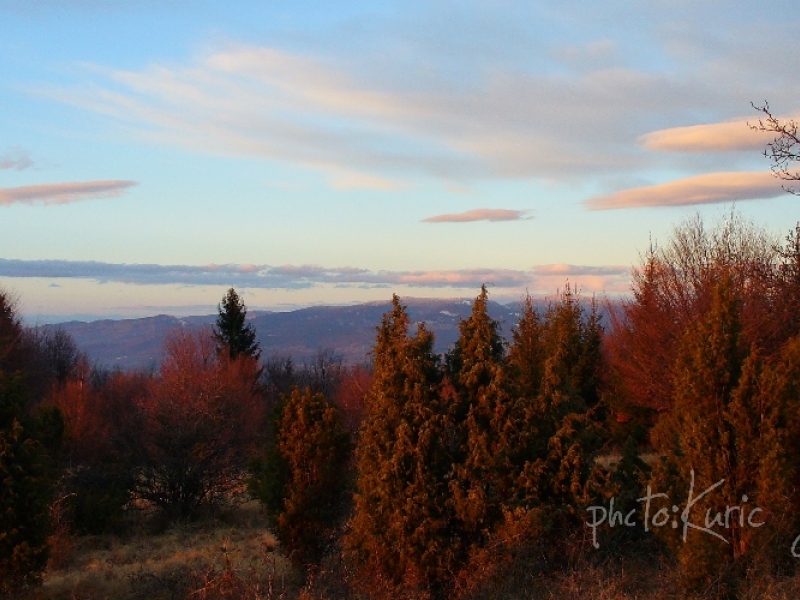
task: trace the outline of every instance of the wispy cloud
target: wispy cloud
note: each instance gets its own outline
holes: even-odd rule
[[[386,178],[364,173],[335,169],[333,174],[331,183],[333,188],[341,191],[362,190],[380,190],[384,191],[399,190],[405,188],[406,184]]]
[[[460,84],[447,75],[445,66],[434,62],[422,78],[400,63],[390,65],[391,77],[367,56],[358,61],[320,55],[298,54],[272,47],[236,46],[215,50],[185,65],[155,65],[137,72],[89,66],[86,84],[69,87],[44,86],[36,92],[108,117],[134,134],[158,143],[176,144],[217,155],[238,155],[293,163],[327,172],[334,186],[392,188],[400,181],[425,175],[463,184],[485,179],[538,177],[549,180],[563,180],[595,173],[620,173],[654,164],[656,160],[637,145],[644,124],[682,123],[698,102],[726,106],[734,83],[712,73],[703,80],[625,67],[611,42],[604,41],[563,51],[577,59],[587,53],[603,60],[589,68],[570,67],[564,72],[539,72],[502,63],[469,70],[476,75]]]
[[[763,150],[768,142],[774,138],[774,134],[756,131],[750,128],[750,123],[757,122],[757,118],[740,118],[723,122],[665,129],[649,133],[640,137],[639,141],[646,149],[659,151],[695,153],[746,151],[756,151]]]
[[[33,166],[34,162],[25,150],[16,147],[10,149],[4,154],[0,156],[0,170],[12,170],[22,171]]]
[[[501,269],[482,269],[395,271],[376,271],[354,267],[329,268],[317,265],[200,265],[117,264],[88,261],[36,260],[0,259],[0,276],[13,278],[84,279],[105,283],[114,282],[138,285],[210,285],[265,289],[302,289],[327,285],[342,287],[357,287],[448,288],[463,290],[473,290],[485,283],[503,289],[550,293],[562,286],[568,280],[596,291],[618,292],[627,290],[629,267],[614,266],[544,265],[527,270]]]
[[[116,197],[120,195],[127,189],[138,183],[134,181],[118,180],[109,180],[105,181],[70,182],[34,185],[9,188],[0,188],[0,206],[9,206],[13,204],[26,204],[55,205],[66,204],[93,199]]]
[[[592,210],[604,210],[628,208],[682,206],[733,202],[777,197],[785,193],[780,184],[769,172],[722,172],[706,174],[649,186],[625,190],[607,195],[591,198],[584,203]]]
[[[527,210],[493,209],[481,208],[459,213],[437,215],[423,219],[422,222],[435,223],[457,223],[483,221],[497,222],[500,221],[515,221],[529,219],[526,215],[531,211]]]

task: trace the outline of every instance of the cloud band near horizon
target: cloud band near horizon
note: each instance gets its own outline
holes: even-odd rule
[[[628,289],[630,268],[621,266],[543,265],[526,270],[502,269],[423,270],[403,271],[375,271],[353,267],[327,268],[316,265],[208,265],[204,266],[140,264],[118,264],[88,261],[0,259],[0,277],[59,279],[67,278],[139,285],[216,285],[227,287],[266,289],[301,289],[327,285],[352,288],[401,286],[407,288],[435,288],[476,289],[485,284],[504,289],[529,289],[536,293],[543,291],[550,293],[568,281],[596,291],[622,292]]]

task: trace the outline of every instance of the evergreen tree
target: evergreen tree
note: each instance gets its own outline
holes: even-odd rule
[[[290,393],[281,394],[273,400],[267,415],[263,449],[261,453],[251,458],[247,483],[250,495],[259,500],[265,507],[268,513],[276,516],[282,510],[288,484],[291,474],[286,459],[280,450],[280,433],[283,414]]]
[[[749,484],[757,487],[755,498],[764,515],[767,526],[755,531],[751,529],[746,532],[745,544],[762,553],[768,544],[773,548],[765,554],[772,559],[772,564],[785,563],[787,559],[785,549],[791,546],[800,527],[800,430],[800,334],[787,341],[774,363],[765,365],[758,381],[758,395],[739,394],[738,401],[751,400],[745,414],[749,416],[750,426],[739,438],[738,451],[755,455],[742,466],[749,478]]]
[[[12,303],[6,294],[0,291],[0,597],[7,594],[11,597],[22,588],[38,581],[46,563],[48,553],[47,542],[49,519],[48,508],[53,494],[54,478],[52,457],[59,449],[64,424],[57,409],[32,411],[32,398],[24,383],[23,371],[27,357],[23,352],[21,327]]]
[[[604,440],[601,422],[603,417],[602,407],[599,403],[597,374],[599,369],[602,331],[595,303],[586,317],[577,296],[568,285],[553,306],[549,307],[541,324],[540,349],[537,353],[542,363],[536,370],[541,376],[538,392],[525,398],[525,411],[528,430],[536,432],[535,437],[529,437],[518,491],[522,505],[526,507],[546,506],[557,507],[571,513],[588,502],[592,479],[597,475],[594,459]],[[517,338],[510,354],[515,357],[523,354],[522,338]]]
[[[695,495],[722,482],[693,508],[694,515],[722,514],[726,521],[711,526],[726,542],[706,532],[689,529],[683,538],[683,529],[664,528],[658,532],[676,552],[683,577],[689,588],[704,589],[712,583],[724,587],[734,584],[720,577],[720,573],[731,573],[730,566],[757,546],[754,541],[763,534],[737,518],[727,519],[727,508],[748,503],[763,510],[757,521],[783,510],[781,498],[790,493],[789,464],[780,424],[780,402],[765,395],[761,361],[757,350],[746,348],[741,321],[742,299],[729,278],[722,274],[712,296],[710,310],[704,319],[688,328],[683,338],[675,369],[675,390],[674,409],[661,417],[651,436],[655,449],[663,458],[654,470],[653,488],[668,494],[670,504],[684,505],[691,487]],[[695,524],[702,517],[693,516]]]
[[[413,337],[408,332],[410,322],[404,306],[394,295],[392,309],[383,317],[374,348],[374,378],[366,403],[366,413],[357,450],[357,486],[354,511],[346,544],[368,583],[383,589],[389,597],[398,597],[413,589],[444,597],[447,582],[451,579],[454,558],[458,553],[458,540],[451,535],[451,519],[447,505],[448,492],[446,479],[450,470],[451,458],[448,453],[448,433],[446,409],[439,394],[441,379],[437,358],[433,351],[433,335],[421,324]]]
[[[0,412],[5,413],[0,419],[0,598],[38,580],[47,560],[48,506],[51,493],[51,483],[48,479],[47,456],[43,445],[31,435],[31,428],[23,426],[19,406],[24,402],[19,384],[4,377],[0,384]]]
[[[593,300],[589,314],[585,315],[577,294],[567,285],[555,305],[550,307],[546,313],[543,331],[543,343],[545,350],[545,358],[542,393],[551,393],[558,389],[564,394],[578,399],[582,409],[594,407],[599,400],[598,389],[598,376],[601,354],[600,352],[603,332],[596,304]]]
[[[605,439],[598,418],[596,379],[602,331],[595,308],[586,318],[577,299],[568,288],[540,319],[530,298],[525,299],[506,361],[491,349],[497,347],[496,326],[487,326],[485,289],[475,302],[472,316],[464,322],[458,345],[462,358],[460,365],[470,365],[470,371],[455,374],[461,383],[457,405],[462,407],[453,413],[467,415],[459,424],[460,435],[450,488],[460,536],[468,545],[466,563],[459,575],[459,585],[469,589],[503,573],[503,568],[533,548],[555,552],[567,537],[564,532],[583,526],[580,509],[587,505],[595,487],[598,468],[594,460]],[[472,373],[486,374],[483,379],[468,376]]]
[[[214,330],[214,336],[217,342],[219,352],[227,352],[232,360],[242,355],[258,359],[260,355],[260,345],[256,338],[256,332],[251,324],[246,323],[247,310],[244,303],[234,289],[230,288],[218,306],[218,316]]]
[[[304,566],[318,563],[331,542],[336,524],[342,513],[343,494],[347,481],[345,470],[349,451],[349,442],[339,410],[320,393],[312,394],[308,388],[302,393],[296,388],[288,399],[281,419],[279,449],[289,473],[282,510],[278,516],[278,534],[288,550],[294,562]]]
[[[545,350],[543,346],[543,323],[533,304],[531,297],[527,295],[521,306],[520,318],[512,332],[512,341],[507,358],[507,362],[515,395],[527,397],[534,397],[539,394],[543,373],[543,367]]]
[[[504,350],[499,333],[499,324],[488,315],[488,293],[484,284],[480,293],[473,303],[471,316],[459,323],[460,336],[452,350],[446,356],[447,372],[457,392],[467,400],[467,405],[476,399],[478,391],[490,383],[494,366],[502,361]]]
[[[456,399],[450,407],[457,437],[457,444],[453,451],[454,460],[453,475],[450,483],[451,501],[460,524],[462,537],[471,545],[481,545],[501,517],[512,475],[508,460],[512,451],[505,434],[517,434],[517,427],[506,427],[507,420],[514,417],[503,362],[503,345],[498,332],[499,326],[488,314],[488,292],[483,285],[480,294],[474,301],[471,315],[460,323],[460,336],[448,357],[448,374],[454,385]]]

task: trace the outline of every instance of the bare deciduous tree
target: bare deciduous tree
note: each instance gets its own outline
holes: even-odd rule
[[[759,119],[757,124],[749,124],[753,130],[765,132],[775,133],[776,137],[767,146],[764,155],[772,161],[771,169],[779,179],[789,182],[800,182],[800,170],[797,166],[800,161],[800,139],[798,132],[798,122],[792,119],[782,120],[772,114],[769,105],[766,100],[762,106],[752,104],[753,108],[763,114]],[[786,191],[795,195],[800,195],[800,188],[797,183],[790,183],[783,186]]]

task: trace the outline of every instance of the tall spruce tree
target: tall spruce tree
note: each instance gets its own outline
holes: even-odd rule
[[[527,295],[520,308],[520,318],[512,332],[512,339],[507,358],[508,370],[513,382],[513,390],[516,395],[527,397],[534,397],[539,394],[543,372],[544,355],[543,338],[543,323],[534,305],[531,296]]]
[[[448,355],[448,374],[454,385],[456,398],[451,407],[451,417],[454,423],[458,444],[453,450],[454,462],[452,478],[450,482],[451,500],[461,528],[461,536],[469,545],[480,546],[502,516],[512,477],[508,460],[512,450],[507,435],[516,433],[517,427],[506,427],[508,420],[514,417],[503,362],[504,349],[499,333],[499,324],[488,315],[488,292],[483,285],[481,292],[474,301],[471,315],[460,323],[460,335],[453,349]]]
[[[219,352],[227,352],[232,360],[240,356],[248,356],[258,360],[260,354],[260,345],[256,338],[256,332],[252,325],[246,322],[247,311],[244,303],[234,288],[230,288],[218,306],[218,316],[214,330],[214,336],[217,342]]]
[[[374,347],[374,376],[372,386],[366,400],[366,413],[357,449],[357,485],[354,512],[345,544],[373,591],[382,588],[388,597],[400,597],[421,591],[437,597],[446,597],[446,582],[450,579],[454,558],[458,553],[458,540],[451,535],[447,482],[451,461],[448,451],[448,433],[446,409],[440,394],[441,376],[437,357],[433,351],[434,336],[420,323],[414,336],[409,334],[410,320],[398,297],[394,295],[391,310],[383,316]]]

